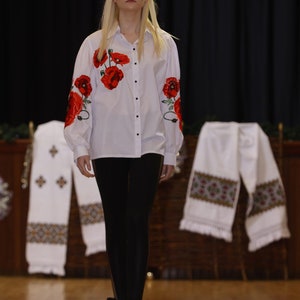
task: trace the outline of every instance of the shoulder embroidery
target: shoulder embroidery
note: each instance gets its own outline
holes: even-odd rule
[[[97,68],[101,67],[100,72],[101,77],[101,81],[107,89],[111,90],[117,87],[119,83],[123,78],[124,74],[120,67],[131,62],[128,56],[124,54],[116,52],[113,52],[113,49],[108,49],[108,51],[105,51],[100,61],[97,58],[99,50],[96,50],[93,57],[94,65]]]

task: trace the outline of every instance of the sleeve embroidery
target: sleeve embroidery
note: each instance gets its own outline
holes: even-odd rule
[[[92,87],[90,81],[90,76],[82,75],[76,79],[75,79],[74,83],[69,94],[67,113],[65,121],[65,127],[66,127],[73,123],[76,117],[79,121],[89,119],[90,114],[86,106],[92,102],[88,98],[92,91]],[[81,95],[77,92],[73,91],[75,88],[75,86]]]
[[[163,118],[174,123],[178,121],[180,130],[182,131],[182,124],[181,103],[181,99],[179,95],[180,87],[180,82],[177,78],[173,77],[168,77],[170,78],[167,78],[165,83],[163,87],[163,92],[167,99],[162,100],[162,103],[166,104],[168,106],[168,110],[164,113]]]

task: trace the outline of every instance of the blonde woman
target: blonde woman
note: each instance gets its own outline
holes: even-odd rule
[[[106,244],[115,298],[107,299],[128,300],[142,300],[147,269],[148,251],[148,228],[149,216],[157,188],[159,182],[167,180],[173,175],[176,162],[176,156],[183,142],[181,111],[180,106],[180,69],[177,48],[172,35],[162,30],[157,21],[155,2],[151,0],[105,0],[100,29],[88,36],[83,42],[77,55],[73,73],[73,80],[68,100],[68,107],[64,130],[66,141],[74,153],[74,158],[80,171],[84,176],[96,178],[103,204],[106,230]]]

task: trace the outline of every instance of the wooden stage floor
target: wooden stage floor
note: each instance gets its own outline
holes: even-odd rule
[[[213,281],[201,280],[147,280],[143,300],[229,300],[300,300],[300,280],[274,281]],[[0,277],[0,300],[106,300],[107,297],[112,296],[110,280],[106,279],[76,279],[54,278],[45,278],[28,276],[26,277]]]

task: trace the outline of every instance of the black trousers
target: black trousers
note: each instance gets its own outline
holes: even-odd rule
[[[106,246],[110,266],[115,297],[119,300],[142,300],[147,270],[149,246],[148,230],[149,217],[159,180],[163,158],[160,154],[144,154],[141,158],[101,158],[93,161],[94,170],[101,197],[104,212],[106,231]]]

